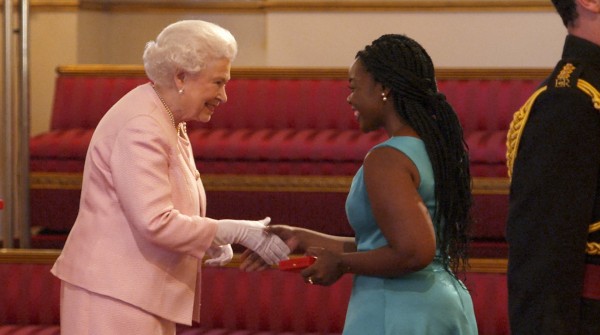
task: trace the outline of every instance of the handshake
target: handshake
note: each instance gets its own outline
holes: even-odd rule
[[[210,258],[205,263],[210,266],[222,266],[229,262],[233,256],[233,252],[231,248],[231,244],[240,244],[253,251],[263,259],[266,263],[271,265],[276,264],[282,260],[286,260],[291,251],[284,241],[274,234],[268,233],[265,229],[271,219],[268,217],[259,221],[241,220],[219,220],[213,246],[207,250],[207,254]]]

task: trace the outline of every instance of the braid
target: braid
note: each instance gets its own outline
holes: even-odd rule
[[[441,253],[444,268],[453,274],[460,270],[464,270],[468,259],[468,231],[471,222],[470,211],[472,202],[471,195],[471,181],[467,148],[463,135],[463,131],[455,112],[442,93],[438,93],[432,60],[424,49],[415,41],[403,35],[384,35],[356,55],[376,81],[389,89],[396,110],[400,117],[417,132],[423,141],[432,164],[435,181],[435,190],[436,210],[433,219],[436,230],[438,247]]]

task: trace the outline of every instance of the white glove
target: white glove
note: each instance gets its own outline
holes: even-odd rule
[[[265,226],[270,223],[270,217],[257,221],[241,220],[219,220],[215,239],[215,243],[221,245],[238,243],[252,250],[256,253],[268,264],[272,265],[277,263],[282,260],[288,259],[288,256],[291,251],[285,243],[277,236],[272,234],[268,234],[265,230]]]
[[[205,260],[205,265],[210,266],[224,266],[232,260],[233,256],[233,250],[230,244],[225,245],[214,245],[207,249],[206,253],[210,259]]]

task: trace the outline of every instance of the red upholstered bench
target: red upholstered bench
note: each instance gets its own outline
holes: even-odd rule
[[[204,268],[201,317],[201,323],[190,326],[178,325],[178,335],[213,335],[339,334],[342,330],[353,277],[347,275],[330,287],[312,286],[304,283],[298,274],[273,269],[260,272],[243,272],[238,270],[239,260],[237,255],[228,267],[218,268]],[[59,252],[55,250],[0,249],[0,335],[59,335],[59,311],[60,281],[49,272]],[[478,326],[481,335],[508,335],[506,303],[506,282],[505,277],[506,261],[495,259],[473,259],[471,271],[467,275],[466,284],[473,298]]]
[[[194,148],[198,168],[202,174],[208,194],[208,215],[217,218],[260,218],[270,215],[274,222],[308,227],[332,234],[352,235],[344,214],[344,202],[352,177],[369,148],[385,139],[382,132],[361,134],[346,99],[348,94],[346,69],[237,68],[232,70],[232,79],[227,87],[229,101],[218,108],[209,124],[190,124],[187,129]],[[148,81],[140,66],[75,65],[58,67],[51,125],[49,132],[35,136],[30,140],[31,164],[31,219],[37,233],[32,235],[34,247],[60,247],[77,214],[81,177],[86,150],[95,126],[111,105],[132,88]],[[477,222],[474,228],[473,255],[480,257],[505,257],[504,223],[506,214],[508,185],[505,164],[505,134],[513,114],[550,70],[480,69],[439,69],[438,74],[439,87],[455,108],[463,125],[467,142],[470,148],[475,200],[473,214]]]
[[[201,322],[192,326],[178,325],[178,334],[295,334],[299,333],[330,334],[340,334],[342,329],[351,285],[351,277],[344,278],[333,286],[327,288],[305,284],[299,274],[274,270],[258,272],[243,272],[234,267],[240,266],[237,257],[229,267],[218,268],[204,267]],[[60,281],[49,272],[58,254],[58,250],[22,249],[0,249],[0,335],[50,335],[59,334],[60,310],[59,302],[60,292]]]
[[[49,272],[52,263],[57,256],[57,251],[8,249],[0,249],[0,335],[59,335],[59,311],[60,283]]]

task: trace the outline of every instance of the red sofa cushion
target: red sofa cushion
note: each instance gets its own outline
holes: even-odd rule
[[[204,162],[237,162],[247,166],[246,171],[229,172],[225,163],[220,170],[214,169],[202,170],[203,173],[217,172],[222,173],[260,173],[260,169],[252,168],[253,164],[282,164],[281,170],[270,167],[269,174],[290,174],[293,170],[287,169],[286,165],[300,164],[316,162],[315,167],[320,163],[351,163],[348,169],[332,171],[336,175],[351,175],[355,173],[365,155],[371,147],[385,139],[385,135],[380,132],[361,134],[358,130],[276,129],[195,129],[188,132],[191,141],[194,145],[194,151],[198,165],[202,166]],[[82,172],[87,149],[94,129],[75,128],[66,130],[54,130],[31,138],[30,161],[32,171],[60,172]],[[318,168],[312,168],[302,172],[319,176],[323,172]]]
[[[215,161],[222,160],[253,161],[260,160],[361,161],[368,148],[385,139],[385,135],[378,133],[365,135],[360,133],[346,99],[349,93],[346,77],[332,78],[263,78],[243,76],[237,77],[234,69],[232,79],[227,86],[229,101],[218,108],[211,121],[205,124],[189,123],[189,129],[199,160]],[[539,79],[507,78],[443,78],[438,80],[439,89],[446,95],[458,114],[470,149],[474,176],[505,176],[505,134],[513,114],[539,83]],[[31,138],[32,158],[72,158],[83,159],[91,135],[86,131],[93,129],[107,110],[130,89],[149,81],[142,73],[123,75],[71,75],[67,74],[57,76],[50,132]],[[45,171],[42,166],[34,166],[33,171]]]
[[[60,327],[57,325],[0,325],[0,335],[60,335]]]
[[[284,77],[274,78],[237,78],[233,69],[232,79],[227,85],[228,102],[217,108],[210,122],[205,124],[199,124],[195,123],[190,125],[194,129],[200,125],[204,128],[213,129],[313,129],[326,130],[330,129],[339,130],[358,129],[352,110],[346,99],[349,93],[347,78],[288,78]]]
[[[502,335],[509,335],[508,308],[507,306],[508,298],[506,279],[506,273],[476,273],[470,272],[467,276],[465,283],[469,290],[473,301],[479,334]]]
[[[289,332],[341,333],[352,283],[352,276],[346,276],[330,287],[315,286],[306,284],[298,273],[275,270],[256,272],[242,272],[235,268],[204,268],[201,317],[200,326],[207,328],[241,329],[258,331],[281,332]]]
[[[192,326],[178,326],[178,335],[215,334],[257,335],[278,334],[336,334],[342,331],[352,283],[352,275],[346,275],[330,287],[313,286],[305,283],[298,273],[273,270],[258,272],[244,272],[232,267],[204,267],[203,272],[203,282],[201,322]],[[58,334],[59,314],[60,281],[48,271],[59,252],[35,251],[24,252],[16,251],[10,255],[0,254],[0,335],[51,335]],[[471,293],[480,334],[508,335],[507,293],[505,269],[506,261],[472,260],[482,272],[468,272],[465,283]],[[234,264],[240,264],[237,257]]]
[[[65,130],[81,128],[94,129],[102,117],[110,107],[130,90],[139,85],[149,81],[145,76],[123,75],[118,76],[108,75],[81,76],[64,74],[57,76],[55,84],[55,90],[51,120],[50,130]]]
[[[30,324],[39,325],[54,325],[59,324],[59,312],[60,281],[50,273],[51,264],[42,264],[0,263],[0,325],[26,325]]]
[[[222,129],[197,129],[189,133],[191,142],[195,144],[195,153],[198,159],[217,160],[268,161],[304,161],[361,162],[369,149],[374,145],[384,140],[386,136],[379,132],[368,134],[363,134],[357,130],[320,129],[306,128],[269,129],[265,128],[259,129]]]
[[[239,175],[346,176],[352,176],[359,167],[365,154],[375,144],[385,140],[386,135],[381,132],[361,134],[346,99],[349,93],[345,71],[324,74],[307,69],[300,75],[292,71],[291,75],[271,70],[267,77],[259,70],[252,73],[232,69],[232,79],[227,86],[229,101],[218,108],[210,123],[189,123],[188,130],[194,149],[198,168],[202,174]],[[472,177],[506,178],[505,155],[505,135],[512,116],[540,82],[539,74],[514,74],[484,70],[479,74],[475,69],[462,72],[438,72],[438,86],[458,113],[470,151]],[[50,132],[34,136],[30,142],[30,166],[32,172],[66,172],[81,173],[88,145],[94,128],[106,111],[120,98],[135,86],[149,82],[142,71],[104,74],[62,71],[57,77]],[[282,189],[249,194],[233,189],[227,191],[209,189],[209,214],[217,218],[254,215],[261,217],[266,212],[276,220],[344,235],[351,234],[343,210],[345,195],[340,193],[328,194],[330,203],[323,203],[323,193],[286,194]],[[474,228],[474,246],[479,256],[506,256],[504,236],[508,194],[496,190],[494,194],[482,193],[475,194],[473,215],[477,221]],[[76,189],[42,189],[31,190],[32,225],[66,232],[75,220],[80,190]],[[310,210],[333,217],[325,224],[319,216],[304,214]],[[48,245],[54,241],[42,241],[34,236],[34,245]],[[327,211],[341,204],[340,211]]]

